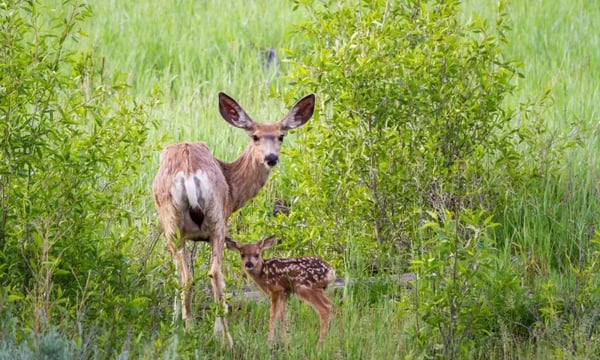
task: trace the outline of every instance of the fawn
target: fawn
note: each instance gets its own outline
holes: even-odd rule
[[[317,257],[275,258],[264,260],[262,256],[262,251],[275,245],[275,239],[272,235],[256,243],[243,245],[232,239],[226,237],[226,245],[229,249],[240,251],[243,270],[270,298],[270,309],[269,332],[268,339],[270,343],[273,339],[277,321],[285,328],[285,314],[288,300],[291,293],[295,293],[300,299],[306,301],[318,314],[320,318],[320,331],[319,346],[323,344],[326,337],[329,319],[332,308],[332,304],[325,292],[326,287],[336,279],[334,269],[321,259]]]

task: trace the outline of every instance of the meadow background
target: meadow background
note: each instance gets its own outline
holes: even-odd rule
[[[2,22],[0,121],[0,359],[62,358],[358,358],[593,358],[600,355],[598,275],[600,190],[599,151],[600,7],[592,1],[357,1],[345,3],[301,1],[128,1],[13,1],[0,3]],[[283,240],[268,256],[319,254],[333,265],[348,285],[331,293],[336,308],[325,347],[316,350],[318,320],[312,309],[293,300],[289,313],[290,330],[284,342],[271,350],[266,344],[268,302],[239,300],[243,283],[237,255],[227,253],[224,267],[232,308],[229,321],[236,346],[229,351],[211,334],[214,316],[207,278],[207,247],[201,244],[196,262],[195,327],[187,332],[171,318],[176,283],[174,269],[159,233],[150,187],[163,146],[183,140],[205,140],[217,158],[230,161],[244,150],[248,136],[221,120],[217,107],[217,92],[229,93],[257,121],[277,121],[301,95],[316,92],[318,108],[312,121],[286,138],[281,163],[260,195],[231,218],[231,233],[240,241],[253,241],[273,233]],[[274,201],[281,200],[290,208],[289,216],[273,216]],[[266,66],[263,50],[277,50],[279,66]],[[409,272],[416,279],[408,284],[397,280]]]

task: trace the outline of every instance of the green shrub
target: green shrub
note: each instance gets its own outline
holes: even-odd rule
[[[511,263],[509,238],[498,237],[497,223],[502,221],[503,210],[514,194],[557,166],[557,146],[551,146],[542,154],[539,150],[547,135],[539,115],[549,94],[513,109],[507,99],[513,94],[520,64],[504,57],[506,22],[504,2],[493,26],[476,19],[467,24],[459,19],[458,1],[391,1],[377,0],[337,3],[325,1],[297,1],[311,16],[300,32],[308,41],[306,47],[290,54],[293,70],[289,77],[296,90],[288,94],[290,99],[314,90],[320,102],[315,117],[299,135],[295,147],[286,149],[286,175],[276,179],[281,192],[273,196],[284,198],[290,206],[290,215],[253,223],[285,236],[284,246],[298,253],[317,253],[329,259],[341,273],[355,275],[414,272],[419,280],[415,288],[416,322],[411,336],[425,353],[454,359],[491,344],[496,337],[527,338],[539,319],[535,301],[518,276],[525,272]]]
[[[414,298],[414,308],[418,319],[413,330],[414,336],[425,353],[441,355],[447,359],[462,358],[476,348],[484,348],[490,344],[486,341],[506,335],[512,338],[528,337],[536,320],[536,310],[523,285],[519,270],[504,258],[503,252],[498,250],[492,237],[493,229],[499,226],[481,212],[475,213],[467,211],[459,215],[447,212],[444,219],[438,219],[436,214],[431,214],[431,220],[421,227],[420,232],[423,240],[410,267],[417,277]]]
[[[134,241],[144,239],[146,230],[139,227],[142,199],[148,196],[146,190],[135,184],[137,173],[148,151],[147,138],[151,125],[146,112],[151,103],[139,103],[128,97],[126,85],[117,77],[111,78],[103,70],[104,59],[98,60],[93,53],[71,51],[79,35],[78,25],[91,14],[87,5],[75,1],[52,11],[36,1],[11,0],[0,4],[1,31],[0,36],[0,224],[0,284],[6,291],[4,300],[14,302],[20,321],[19,332],[41,334],[48,325],[65,326],[69,323],[73,331],[84,322],[118,324],[131,322],[147,306],[148,298],[139,290],[144,281],[126,250]],[[116,340],[122,333],[108,331]]]
[[[14,328],[9,330],[5,323],[1,328],[3,335],[0,339],[0,360],[31,360],[29,359],[52,360],[57,359],[64,360],[81,358],[77,355],[78,349],[77,344],[73,341],[68,339],[63,335],[59,333],[55,327],[50,327],[46,332],[21,341],[18,345],[15,336]]]
[[[293,237],[298,246],[347,255],[352,241],[353,251],[384,264],[387,254],[409,254],[414,233],[425,208],[443,214],[445,210],[455,211],[461,208],[493,209],[516,180],[526,180],[540,168],[537,163],[525,166],[520,153],[533,133],[543,131],[539,124],[517,127],[513,123],[516,112],[525,123],[526,114],[505,109],[504,101],[514,90],[513,79],[518,76],[517,64],[503,57],[504,16],[499,16],[494,28],[476,21],[467,25],[458,20],[457,1],[388,1],[378,0],[337,3],[305,1],[298,2],[311,14],[311,21],[302,27],[303,36],[314,40],[305,48],[291,54],[294,59],[294,71],[288,76],[299,92],[316,91],[321,102],[315,118],[299,136],[298,146],[287,154],[289,167],[281,186],[292,207],[291,215],[278,221],[279,231]]]

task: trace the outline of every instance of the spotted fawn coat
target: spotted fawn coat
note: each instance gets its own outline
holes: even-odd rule
[[[328,324],[332,308],[332,304],[325,292],[326,287],[335,280],[335,270],[319,257],[277,258],[263,260],[262,251],[273,246],[275,242],[274,236],[262,240],[257,243],[243,245],[227,237],[226,244],[229,249],[240,251],[243,271],[269,296],[271,303],[269,330],[269,341],[273,340],[276,324],[280,323],[285,327],[285,313],[289,297],[293,292],[302,300],[308,303],[318,314],[320,318],[320,335],[319,346],[323,343],[326,337]]]

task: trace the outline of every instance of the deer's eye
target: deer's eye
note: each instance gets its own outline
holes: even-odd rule
[[[254,254],[254,258],[258,259],[260,255],[258,254]]]
[[[285,135],[283,134],[278,137],[280,138],[278,138],[281,143],[284,139]]]
[[[258,142],[260,139],[258,135],[252,135],[252,139],[254,142]]]

